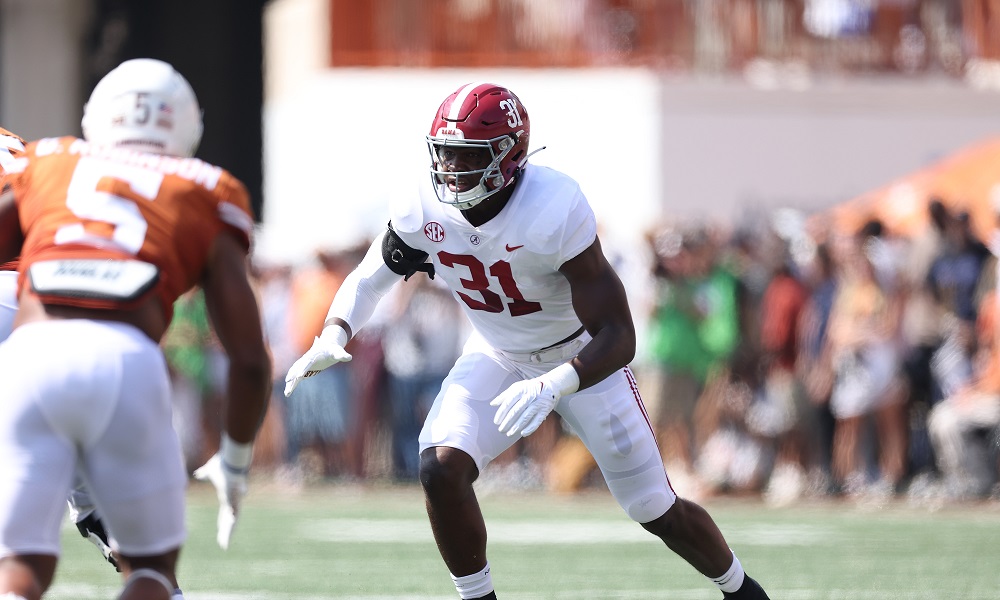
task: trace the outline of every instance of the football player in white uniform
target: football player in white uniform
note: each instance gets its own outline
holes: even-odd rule
[[[110,546],[106,529],[96,510],[83,482],[77,476],[68,499],[69,515],[83,537],[94,544],[110,564],[120,571],[116,556]],[[11,334],[18,306],[17,299],[18,282],[17,261],[0,265],[0,343]],[[14,158],[24,152],[24,140],[0,127],[0,176],[6,166],[13,164]],[[183,594],[178,587],[170,600],[183,600]]]
[[[702,507],[676,496],[667,476],[629,364],[635,353],[635,330],[623,285],[602,251],[594,214],[577,182],[556,170],[527,163],[530,126],[527,112],[512,91],[494,84],[472,82],[448,96],[440,106],[426,138],[431,157],[430,179],[417,196],[392,206],[390,224],[336,293],[324,328],[310,349],[291,367],[286,378],[286,396],[305,377],[351,357],[343,347],[368,320],[378,301],[397,281],[421,270],[446,282],[473,325],[474,332],[442,386],[420,434],[420,476],[431,526],[439,549],[462,599],[496,598],[486,553],[486,526],[472,486],[482,469],[520,437],[532,434],[553,409],[571,426],[595,457],[610,490],[626,513],[717,585],[725,598],[766,599],[765,591],[745,573],[713,520]]]

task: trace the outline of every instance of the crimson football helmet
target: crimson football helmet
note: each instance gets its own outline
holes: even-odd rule
[[[530,128],[528,114],[515,94],[508,89],[491,83],[471,83],[462,86],[444,100],[438,109],[426,138],[432,161],[430,169],[433,185],[440,201],[464,210],[474,206],[513,183],[520,168],[527,159]],[[448,171],[441,162],[440,151],[443,146],[455,147],[470,146],[488,148],[492,159],[489,165],[481,169],[460,172]],[[465,191],[448,189],[447,178],[464,177],[479,179],[477,184]]]

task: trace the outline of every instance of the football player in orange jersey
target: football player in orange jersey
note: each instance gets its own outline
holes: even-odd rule
[[[82,536],[95,545],[110,564],[120,571],[116,557],[111,549],[104,524],[97,513],[84,484],[77,478],[68,499],[70,515]],[[0,265],[0,342],[6,339],[12,331],[13,323],[17,310],[17,299],[18,261],[14,260]],[[4,172],[6,166],[12,166],[14,158],[23,154],[26,142],[20,136],[0,127],[0,177]],[[182,600],[184,596],[178,587],[174,592],[171,600]]]
[[[202,133],[201,113],[190,84],[167,63],[149,59],[127,60],[98,83],[83,111],[84,140],[69,137],[33,141],[0,179],[0,262],[20,256],[19,309],[11,335],[0,347],[0,398],[0,544],[0,598],[38,600],[50,585],[57,566],[62,505],[78,468],[100,510],[121,564],[124,581],[120,599],[168,600],[174,590],[176,562],[185,537],[184,500],[187,479],[178,440],[171,424],[169,380],[159,341],[171,321],[173,300],[193,286],[201,285],[215,330],[230,360],[221,449],[194,475],[215,485],[220,503],[217,541],[226,549],[246,490],[253,442],[263,417],[270,388],[270,361],[262,333],[259,309],[247,275],[247,256],[253,224],[246,187],[225,170],[192,158]]]

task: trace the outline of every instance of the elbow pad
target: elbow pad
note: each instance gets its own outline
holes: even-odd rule
[[[407,280],[418,271],[424,271],[432,280],[434,276],[434,264],[425,262],[429,254],[422,251],[411,248],[403,241],[393,229],[390,221],[382,241],[382,254],[385,264],[396,274],[404,276],[404,280]]]

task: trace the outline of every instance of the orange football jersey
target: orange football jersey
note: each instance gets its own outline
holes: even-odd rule
[[[224,169],[193,158],[187,159],[93,146],[81,139],[66,137],[43,139],[26,145],[24,156],[8,169],[3,181],[12,188],[25,238],[20,260],[22,290],[28,283],[26,275],[34,264],[44,261],[100,260],[139,261],[156,266],[160,276],[149,293],[158,293],[169,323],[174,300],[200,281],[213,240],[222,233],[235,235],[248,249],[253,225],[248,194],[243,184]],[[67,294],[38,293],[44,302],[101,309],[129,308],[146,297],[123,299]]]

